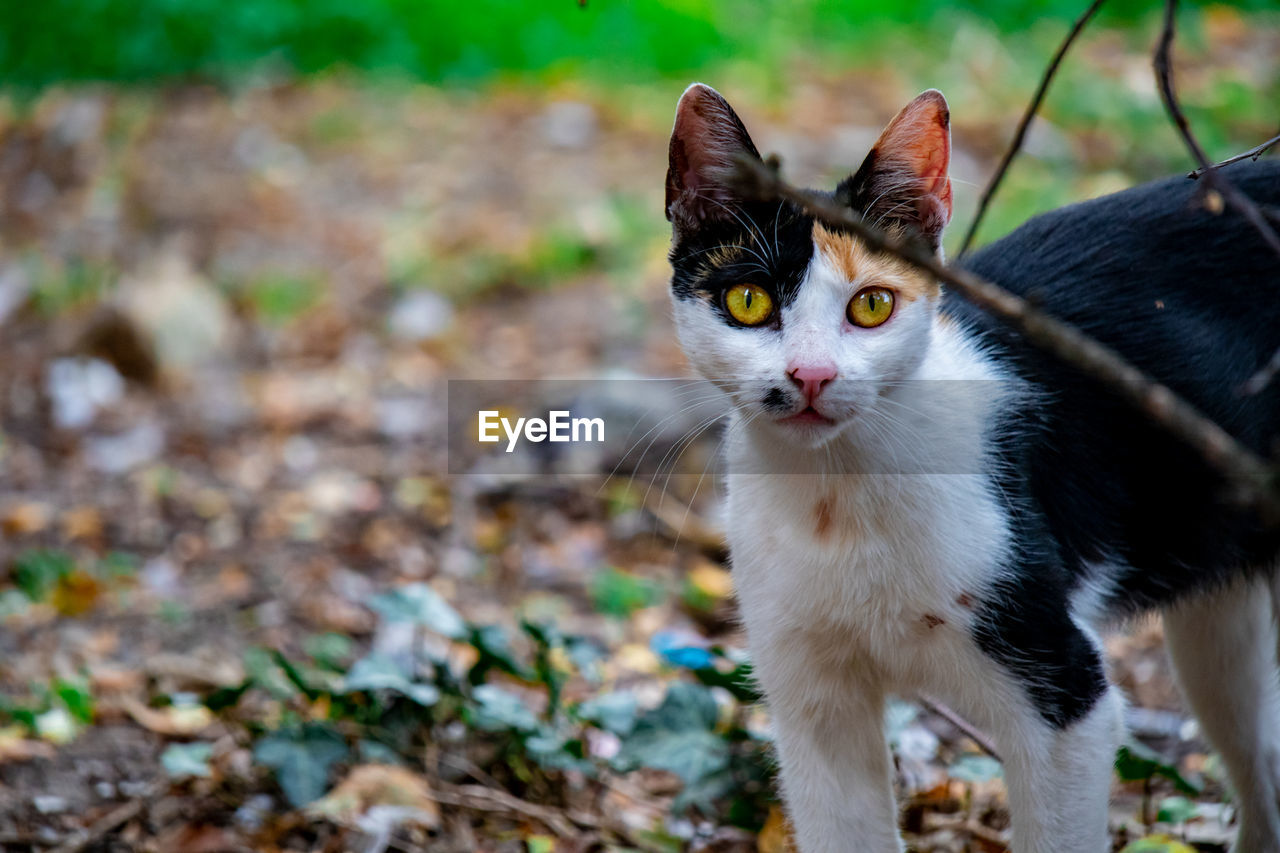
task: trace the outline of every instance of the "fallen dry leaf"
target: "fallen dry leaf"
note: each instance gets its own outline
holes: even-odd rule
[[[769,814],[757,838],[757,846],[759,853],[793,853],[797,849],[795,845],[791,825],[780,806],[775,805],[770,808]]]
[[[183,737],[198,734],[214,722],[214,716],[206,706],[198,704],[184,705],[173,705],[161,708],[149,708],[131,696],[123,696],[120,700],[121,707],[138,724],[151,731],[162,735]]]
[[[368,764],[354,767],[331,792],[308,808],[310,814],[337,822],[368,829],[370,824],[391,824],[413,823],[435,829],[440,825],[439,808],[432,796],[428,780],[408,769],[392,765]]]

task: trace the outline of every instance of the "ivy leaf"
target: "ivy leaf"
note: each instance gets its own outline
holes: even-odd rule
[[[729,745],[719,736],[710,730],[682,730],[638,729],[626,745],[626,755],[635,765],[670,771],[678,776],[688,785],[695,785],[705,778],[727,768],[730,757]]]
[[[205,742],[195,742],[193,743],[175,743],[168,746],[161,756],[161,764],[170,777],[177,779],[188,777],[208,778],[212,773],[209,762],[213,749],[213,745]]]
[[[624,737],[628,735],[634,730],[637,720],[637,701],[635,695],[629,691],[615,691],[596,696],[580,704],[576,712],[580,719],[593,723],[602,729]]]
[[[256,686],[260,687],[277,699],[290,699],[297,693],[297,686],[281,670],[271,651],[260,647],[250,647],[244,652],[243,659],[247,680]]]
[[[435,706],[440,697],[440,690],[433,685],[411,681],[393,659],[384,654],[374,653],[357,661],[343,679],[343,692],[390,690],[398,693],[425,707]]]
[[[642,716],[624,746],[621,756],[626,763],[670,771],[681,777],[687,786],[694,786],[702,780],[726,768],[730,760],[729,744],[714,731],[718,718],[718,709],[714,699],[706,688],[694,684],[676,683],[669,688],[662,704]]]
[[[471,694],[476,704],[471,711],[476,726],[487,731],[500,731],[510,729],[520,732],[532,732],[538,729],[539,722],[537,716],[519,696],[490,684],[484,684],[476,687]]]
[[[492,668],[525,680],[532,680],[536,675],[516,658],[507,633],[499,625],[486,625],[470,627],[469,643],[479,652],[479,657],[468,673],[468,681],[473,685],[481,685]]]
[[[1171,796],[1160,800],[1156,820],[1160,822],[1174,824],[1184,823],[1196,817],[1199,810],[1197,804],[1183,796]]]
[[[409,622],[429,629],[452,639],[464,639],[467,635],[467,624],[452,606],[432,588],[424,583],[413,583],[377,596],[370,602],[370,606],[389,622]]]
[[[709,730],[714,728],[718,720],[719,710],[709,690],[694,684],[678,682],[670,686],[661,705],[645,714],[640,721],[641,727],[658,728],[673,730]]]
[[[1002,777],[1003,773],[1000,762],[988,755],[972,754],[967,754],[960,757],[949,766],[947,772],[949,777],[955,780],[973,784],[991,781]]]
[[[45,601],[61,581],[72,574],[76,568],[74,561],[69,555],[61,551],[41,549],[35,549],[22,552],[13,562],[13,576],[15,584],[31,601]]]
[[[348,757],[348,748],[344,739],[329,727],[318,724],[305,725],[279,729],[258,741],[253,750],[255,761],[272,769],[281,788],[290,804],[296,808],[310,803],[324,794],[332,766]]]
[[[1119,747],[1115,762],[1115,768],[1118,776],[1125,781],[1144,781],[1156,775],[1160,775],[1172,782],[1179,791],[1192,796],[1199,794],[1203,788],[1203,781],[1193,776],[1184,776],[1175,765],[1164,758],[1161,754],[1139,742],[1135,741]]]
[[[66,707],[73,717],[80,723],[88,725],[94,721],[95,705],[94,699],[88,683],[78,679],[74,680],[65,680],[59,679],[54,682],[54,692]]]

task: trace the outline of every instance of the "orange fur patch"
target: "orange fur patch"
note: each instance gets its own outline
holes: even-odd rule
[[[815,534],[819,539],[823,539],[827,537],[831,530],[833,520],[832,515],[832,500],[828,497],[823,497],[816,505],[814,510],[815,516]]]
[[[834,268],[849,282],[857,282],[864,286],[873,284],[887,287],[895,291],[897,297],[908,303],[918,298],[936,298],[940,293],[939,283],[906,262],[887,254],[873,252],[860,240],[851,235],[831,231],[815,221],[812,236],[816,250],[824,255]]]
[[[922,615],[921,620],[930,630],[945,624],[945,620],[931,613],[926,613]]]

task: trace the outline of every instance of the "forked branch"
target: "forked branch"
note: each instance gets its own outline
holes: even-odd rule
[[[1244,217],[1280,259],[1280,239],[1256,204],[1236,188],[1210,161],[1191,128],[1175,91],[1172,78],[1171,51],[1176,28],[1177,0],[1166,0],[1161,34],[1156,48],[1153,62],[1159,88],[1166,108],[1187,148],[1199,166],[1198,170],[1208,188],[1217,192],[1225,203]]]
[[[1216,170],[1228,165],[1248,159],[1255,161],[1270,149],[1280,142],[1280,134],[1248,150],[1219,162],[1209,168]],[[1192,179],[1197,179],[1208,170],[1202,167],[1189,172],[1187,176]]]

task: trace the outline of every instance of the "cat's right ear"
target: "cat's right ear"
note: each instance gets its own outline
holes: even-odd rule
[[[669,166],[666,181],[666,215],[678,230],[695,228],[706,220],[732,217],[732,208],[741,203],[729,185],[735,157],[744,154],[759,158],[757,151],[740,119],[725,99],[714,89],[696,82],[687,88],[679,101],[669,148]]]

